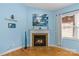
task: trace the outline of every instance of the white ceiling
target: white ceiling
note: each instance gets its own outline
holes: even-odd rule
[[[44,9],[51,10],[55,10],[66,7],[73,4],[74,3],[26,3],[25,5],[34,7]]]

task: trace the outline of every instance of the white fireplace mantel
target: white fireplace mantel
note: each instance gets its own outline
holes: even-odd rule
[[[49,44],[49,30],[45,29],[37,30],[39,29],[33,29],[35,30],[30,30],[30,47],[32,47],[32,33],[36,33],[36,34],[40,33],[43,34],[48,33],[48,46]]]
[[[47,30],[43,30],[45,29],[41,30],[43,29],[39,30],[35,29],[36,30],[31,30],[30,33],[49,33],[49,31]]]

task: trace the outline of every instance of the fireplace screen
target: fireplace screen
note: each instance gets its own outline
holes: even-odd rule
[[[46,35],[34,35],[34,46],[46,46]]]

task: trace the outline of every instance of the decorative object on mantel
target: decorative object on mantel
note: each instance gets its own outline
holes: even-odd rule
[[[39,27],[39,30],[41,30],[41,27]]]
[[[33,14],[33,23],[32,24],[34,29],[36,29],[34,27],[38,27],[38,29],[42,29],[42,27],[47,27],[48,29],[48,15],[46,14],[38,15],[40,14]]]
[[[16,24],[14,23],[8,23],[8,28],[16,28]]]
[[[17,19],[16,21],[13,13],[10,17],[11,18],[7,18],[4,20],[7,20],[17,22]]]

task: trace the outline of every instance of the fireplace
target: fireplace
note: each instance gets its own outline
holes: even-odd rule
[[[48,33],[32,33],[32,46],[48,46]]]

